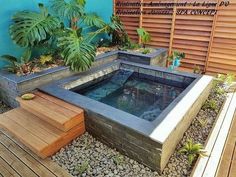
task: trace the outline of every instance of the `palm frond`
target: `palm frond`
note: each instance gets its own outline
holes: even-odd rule
[[[40,6],[41,11],[39,14],[38,12],[24,11],[16,13],[12,18],[14,23],[10,26],[10,35],[14,42],[22,47],[28,47],[33,46],[44,40],[48,39],[47,38],[52,32],[54,30],[60,26],[60,23],[58,19],[49,15],[46,8],[44,8],[41,3]]]

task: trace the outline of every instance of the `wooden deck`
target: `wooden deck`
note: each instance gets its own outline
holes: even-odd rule
[[[43,160],[38,157],[32,152],[27,148],[18,142],[1,129],[0,130],[0,176],[3,177],[73,177],[69,174],[50,159],[48,158]]]
[[[227,99],[221,111],[208,140],[205,146],[205,150],[207,151],[208,156],[203,158],[199,158],[197,163],[190,177],[236,177],[236,94],[235,90],[227,95]]]
[[[236,177],[236,117],[235,115],[233,122],[228,136],[227,139],[223,153],[221,157],[221,160],[218,169],[216,177]]]
[[[58,99],[45,94],[44,93],[36,92],[36,97],[32,100],[23,100],[20,98],[18,98],[21,107],[12,110],[0,115],[0,127],[6,130],[13,135],[25,145],[42,158],[46,158],[52,155],[67,144],[77,137],[81,135],[85,132],[84,111],[77,107],[69,104]]]

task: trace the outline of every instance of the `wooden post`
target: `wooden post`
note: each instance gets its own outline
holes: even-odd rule
[[[170,56],[172,52],[173,41],[174,35],[175,26],[176,14],[177,9],[176,4],[173,8],[172,23],[170,36],[169,49],[168,55]],[[174,3],[177,3],[178,1],[179,0],[174,0]],[[167,62],[167,68],[169,66],[169,62]]]
[[[143,9],[143,5],[141,4],[143,4],[143,0],[140,0],[141,6],[140,7],[140,11],[141,13],[139,19],[139,28],[142,28],[143,18],[143,14],[142,13]],[[138,36],[138,43],[141,44],[141,38],[142,37]]]
[[[218,13],[220,0],[217,0],[217,4],[216,8],[217,12],[214,17],[212,27],[210,39],[208,47],[208,51],[207,53],[205,65],[204,70],[204,74],[207,70],[207,68],[209,64],[209,59],[212,47],[214,37],[216,24],[218,17]]]

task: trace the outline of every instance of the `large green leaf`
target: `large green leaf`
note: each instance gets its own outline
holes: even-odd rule
[[[81,22],[82,23],[83,23],[87,25],[87,26],[100,28],[104,28],[106,25],[106,24],[101,17],[100,17],[95,13],[90,13],[92,14],[87,14],[83,16],[82,15]]]
[[[16,13],[13,17],[13,19],[14,23],[10,26],[10,33],[11,37],[15,43],[23,47],[28,47],[37,45],[40,42],[47,39],[49,35],[51,35],[53,30],[54,30],[60,26],[60,23],[58,19],[49,15],[46,9],[41,5],[40,6],[41,11],[40,13],[28,11],[24,11]]]
[[[83,7],[85,2],[81,1],[81,0],[77,2],[77,0],[72,0],[69,2],[64,1],[66,0],[51,0],[51,7],[56,14],[58,14],[61,19],[67,18],[65,19],[70,20],[74,18],[80,18],[84,13],[84,9]]]
[[[70,66],[73,71],[82,71],[86,70],[91,67],[92,63],[93,62],[96,55],[96,48],[90,43],[86,40],[85,41],[82,37],[78,37],[76,32],[70,32],[72,33],[68,36],[60,37],[58,40],[58,47],[62,48],[62,55],[65,61],[66,65]]]

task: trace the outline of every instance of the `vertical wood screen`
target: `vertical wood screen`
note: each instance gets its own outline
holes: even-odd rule
[[[151,34],[152,39],[149,45],[155,47],[163,47],[169,49],[169,53],[175,50],[186,52],[186,57],[182,62],[181,69],[189,71],[193,71],[194,66],[199,66],[201,70],[211,74],[220,73],[236,73],[236,0],[230,0],[230,6],[219,6],[221,0],[198,0],[197,3],[208,2],[217,3],[217,6],[207,8],[207,7],[172,7],[168,8],[175,13],[168,15],[119,15],[131,39],[135,41],[139,41],[136,29],[140,27],[144,28]],[[128,9],[146,11],[153,9],[167,9],[164,7],[148,7],[138,6],[134,8],[129,6],[125,7],[117,6],[116,2],[160,2],[160,0],[118,0],[114,0],[114,9],[116,13],[121,9]],[[179,15],[175,12],[183,9],[202,9],[217,10],[217,14],[207,15]],[[163,0],[161,2],[194,2],[197,0]]]

